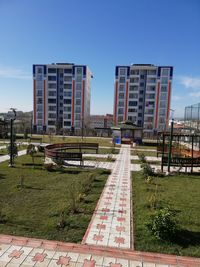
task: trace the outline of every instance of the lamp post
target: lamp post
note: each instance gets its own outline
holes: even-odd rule
[[[170,172],[171,159],[172,149],[173,132],[174,123],[174,119],[173,116],[174,110],[171,109],[172,113],[171,127],[170,132],[169,148],[168,157],[168,172]]]
[[[14,163],[14,159],[13,154],[14,154],[13,147],[14,142],[13,137],[13,123],[16,118],[16,109],[12,108],[9,110],[12,110],[14,114],[14,116],[15,117],[11,118],[10,123],[10,158],[9,167],[13,167]]]

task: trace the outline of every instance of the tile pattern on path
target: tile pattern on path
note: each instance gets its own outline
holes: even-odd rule
[[[183,257],[168,255],[142,252],[130,250],[114,248],[83,245],[44,240],[3,235],[0,235],[0,267],[38,267],[36,266],[45,267],[62,267],[66,266],[81,267],[152,267],[200,267],[200,258]]]
[[[131,182],[130,177],[130,145],[123,145],[120,150],[120,152],[117,156],[115,163],[113,163],[113,167],[111,175],[109,176],[106,184],[96,208],[91,221],[85,235],[83,239],[83,243],[104,246],[123,248],[131,248],[131,231],[130,214],[131,210],[130,199]]]

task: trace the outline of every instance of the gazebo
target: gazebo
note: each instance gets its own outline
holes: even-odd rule
[[[140,143],[142,142],[143,130],[143,128],[139,126],[138,126],[130,121],[125,121],[120,123],[116,126],[111,127],[112,131],[113,139],[116,145],[117,144],[132,144],[133,142]]]

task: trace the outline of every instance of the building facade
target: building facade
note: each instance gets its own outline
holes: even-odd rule
[[[75,131],[80,129],[89,123],[90,109],[90,101],[91,81],[92,75],[90,69],[85,65],[76,65],[72,63],[52,63],[54,64],[37,65],[33,65],[33,128],[35,132],[57,132],[57,130],[65,129]]]
[[[104,115],[91,115],[90,118],[90,127],[91,129],[98,128],[109,128],[113,126],[113,115],[111,114],[108,114]]]
[[[155,132],[165,130],[168,126],[170,108],[172,84],[173,70],[173,66],[157,66],[150,64],[133,64],[130,66],[116,66],[115,72],[114,115],[114,125],[116,125],[120,122],[128,120],[144,128],[144,136],[152,136]]]

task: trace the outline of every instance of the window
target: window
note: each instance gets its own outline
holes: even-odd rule
[[[160,124],[165,123],[165,117],[160,117],[159,119],[159,123],[162,123]]]
[[[132,113],[133,112],[137,112],[137,109],[135,108],[130,108],[129,107],[128,112]]]
[[[138,94],[130,93],[129,96],[129,98],[138,98]]]
[[[155,91],[156,89],[156,87],[154,86],[147,86],[147,91]]]
[[[64,99],[64,104],[71,104],[71,99]]]
[[[162,77],[161,79],[161,83],[166,84],[168,83],[168,77]]]
[[[140,82],[140,87],[144,87],[144,82]]]
[[[40,67],[37,67],[37,74],[42,74],[42,70],[44,70]]]
[[[80,106],[76,106],[75,111],[76,113],[80,113],[81,111],[81,107]]]
[[[81,82],[82,80],[82,75],[81,77],[80,75],[76,77],[76,82]]]
[[[156,70],[148,70],[147,73],[149,75],[156,75]]]
[[[123,101],[119,101],[118,105],[119,107],[123,107],[124,106],[124,102]]]
[[[169,76],[169,69],[162,69],[162,76]]]
[[[77,75],[78,74],[82,74],[82,67],[77,67],[76,70]]]
[[[124,93],[119,93],[119,99],[124,99],[125,95]]]
[[[137,70],[131,69],[130,74],[133,75],[139,75],[139,70]]]
[[[119,108],[118,110],[118,114],[123,114],[124,113],[124,109],[123,108]]]
[[[136,101],[129,101],[129,106],[137,106],[138,102]]]
[[[71,112],[71,106],[66,106],[68,107],[64,106],[63,110],[66,112]]]
[[[130,85],[129,87],[129,91],[138,91],[138,86],[136,86]]]
[[[143,102],[143,98],[139,98],[139,102]]]
[[[56,96],[57,95],[56,91],[49,91],[48,94],[48,96]]]
[[[81,114],[75,114],[75,120],[80,120],[81,118]]]
[[[142,117],[142,113],[138,113],[138,117]]]
[[[56,99],[53,99],[49,98],[48,101],[49,102],[47,103],[56,104]]]
[[[161,88],[161,92],[167,92],[167,86],[163,86],[162,84]]]
[[[160,96],[161,101],[162,100],[166,100],[167,98],[167,94],[165,93],[161,93]]]
[[[38,98],[37,100],[37,104],[42,104],[43,102],[42,98]]]
[[[49,83],[48,86],[49,89],[56,89],[57,88],[57,84],[55,83]]]
[[[64,89],[71,89],[72,87],[72,85],[70,84],[64,84]]]
[[[142,106],[140,104],[139,109],[140,110],[142,110]]]
[[[123,116],[118,116],[118,122],[122,122],[123,120]]]
[[[49,68],[48,71],[48,73],[56,73],[57,72],[56,68]]]
[[[76,105],[81,105],[81,99],[76,99]]]
[[[49,113],[48,116],[48,118],[56,118],[56,114],[54,113]]]
[[[119,80],[120,83],[125,83],[125,77],[120,77]]]
[[[56,111],[56,106],[49,106],[48,109],[50,111]]]
[[[42,96],[42,90],[37,90],[37,96]]]
[[[146,94],[146,99],[154,99],[155,98],[155,94]]]
[[[43,108],[42,105],[37,105],[37,111],[42,111]]]
[[[119,87],[119,91],[124,91],[125,87],[124,84],[120,84]]]
[[[120,68],[120,75],[126,75],[126,69],[124,68]]]
[[[156,83],[156,78],[147,78],[147,83]]]
[[[138,83],[139,82],[139,78],[130,78],[130,83]]]
[[[60,99],[61,100],[63,100],[63,96],[61,94]]]
[[[146,77],[144,75],[140,75],[140,79],[144,79]]]
[[[64,119],[66,119],[70,120],[71,118],[71,114],[64,114]]]
[[[54,76],[48,76],[48,81],[56,81],[56,78],[58,77]]]
[[[48,125],[50,125],[55,126],[56,122],[54,120],[52,121],[53,120],[48,120]]]
[[[76,84],[76,90],[81,90],[82,88],[82,87],[81,83],[77,83],[79,84]]]
[[[64,126],[71,126],[71,122],[69,121],[64,121]]]
[[[81,98],[81,92],[77,91],[79,92],[76,92],[76,98]]]
[[[64,73],[71,74],[72,73],[72,69],[64,69]]]
[[[63,88],[60,88],[60,92],[63,93]]]
[[[37,117],[38,119],[42,119],[43,115],[42,117],[42,113],[37,113]]]
[[[161,116],[165,116],[166,112],[165,109],[160,109],[159,114]]]
[[[159,106],[161,107],[159,108],[165,108],[166,106],[166,102],[165,101],[161,101]]]
[[[65,82],[72,82],[72,77],[70,76],[65,76],[64,79]]]

